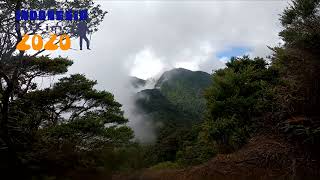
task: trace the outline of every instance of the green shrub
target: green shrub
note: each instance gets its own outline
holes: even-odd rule
[[[205,95],[207,102],[208,115],[206,120],[203,124],[203,129],[209,141],[216,141],[219,152],[230,152],[242,146],[250,136],[253,133],[264,123],[259,121],[265,112],[269,112],[273,106],[274,95],[270,89],[276,84],[278,83],[278,72],[272,68],[267,68],[267,64],[264,59],[260,58],[251,59],[247,56],[239,58],[231,58],[230,62],[226,63],[227,67],[216,71],[212,76],[213,81],[211,86],[207,90]]]
[[[173,162],[169,161],[165,161],[167,162],[162,162],[155,165],[150,168],[150,169],[154,170],[169,169],[177,169],[181,167],[178,163]]]

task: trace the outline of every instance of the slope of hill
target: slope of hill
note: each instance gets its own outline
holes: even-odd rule
[[[178,68],[165,72],[156,83],[155,88],[160,89],[161,93],[173,104],[183,111],[188,113],[195,119],[201,119],[205,108],[205,100],[203,97],[203,93],[204,89],[208,87],[211,82],[210,75],[207,73],[199,71],[191,71],[186,69]]]
[[[152,117],[156,121],[161,121],[178,120],[177,117],[182,116],[184,114],[180,112],[178,108],[169,101],[167,99],[158,89],[146,89],[137,93],[136,105],[138,106],[138,111],[140,111],[140,113],[145,113]]]
[[[137,94],[136,104],[141,113],[153,114],[157,120],[161,119],[166,120],[197,120],[201,119],[203,113],[205,108],[205,101],[203,97],[203,93],[204,89],[208,87],[210,83],[210,75],[204,72],[196,71],[196,72],[180,68],[164,72],[160,78],[156,82],[154,89],[149,89],[143,90]],[[142,80],[137,78],[133,78],[132,83],[133,87],[140,87],[144,84],[145,85],[147,81]]]
[[[196,134],[193,125],[200,123],[205,110],[205,100],[202,95],[204,90],[209,86],[210,81],[210,75],[204,72],[195,72],[180,68],[179,69],[175,69],[166,72],[157,80],[153,89],[146,89],[137,93],[135,102],[137,113],[144,115],[147,121],[154,123],[155,131],[157,137],[156,141],[148,154],[151,164],[155,164],[159,162],[174,161],[177,159],[177,153],[183,150],[185,146],[182,142],[193,142],[196,138]]]
[[[221,154],[215,157],[206,163],[182,169],[168,169],[158,170],[146,169],[134,174],[127,174],[115,175],[112,179],[119,180],[132,180],[130,179],[153,180],[209,180],[213,179],[218,180],[236,179],[234,180],[250,179],[319,179],[314,175],[319,173],[317,169],[312,167],[316,167],[313,162],[309,163],[302,162],[301,154],[297,154],[292,150],[296,149],[284,139],[276,135],[268,134],[269,133],[257,135],[250,140],[248,144],[235,153],[229,154]]]
[[[136,77],[130,77],[130,81],[129,79],[131,85],[135,88],[140,88],[145,86],[146,84],[146,80],[141,79]]]

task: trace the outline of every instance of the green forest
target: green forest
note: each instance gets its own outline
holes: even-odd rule
[[[0,74],[0,179],[64,180],[79,179],[221,179],[228,179],[228,172],[235,172],[237,177],[245,176],[255,179],[291,178],[295,179],[310,178],[316,179],[320,177],[320,56],[320,0],[295,0],[278,16],[283,30],[278,34],[284,43],[275,47],[269,47],[272,52],[267,58],[244,56],[231,58],[222,69],[214,70],[211,74],[179,68],[164,72],[157,81],[153,89],[145,89],[135,94],[136,113],[145,114],[149,121],[158,125],[156,129],[156,141],[152,143],[141,143],[134,138],[134,131],[126,124],[131,119],[126,119],[121,105],[109,91],[95,89],[97,81],[89,79],[83,74],[65,75],[73,62],[70,58],[27,54],[23,51],[16,51],[15,46],[22,38],[20,30],[12,28],[17,23],[14,19],[14,10],[26,8],[84,7],[96,10],[97,14],[92,15],[90,28],[97,32],[106,12],[90,0],[85,0],[80,3],[68,4],[63,1],[43,1],[9,0],[0,2],[0,33],[1,37]],[[34,79],[55,76],[66,75],[47,88],[41,89]],[[147,81],[133,77],[132,82],[133,87],[143,86]],[[221,176],[221,170],[229,171]]]

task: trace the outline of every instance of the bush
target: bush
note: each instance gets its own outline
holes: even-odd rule
[[[150,169],[154,170],[169,169],[177,169],[181,167],[178,163],[173,162],[169,161],[165,161],[167,162],[162,162],[155,165],[150,168]]]
[[[276,84],[278,83],[278,74],[276,70],[272,68],[267,68],[267,64],[264,59],[260,58],[251,59],[247,56],[239,58],[231,58],[230,62],[226,63],[227,68],[216,71],[212,76],[213,81],[211,86],[207,90],[205,96],[207,101],[208,113],[206,121],[203,124],[203,129],[209,141],[216,141],[219,152],[230,152],[242,146],[250,136],[253,133],[264,123],[259,121],[260,117],[266,112],[269,112],[273,107],[274,95],[270,89]]]

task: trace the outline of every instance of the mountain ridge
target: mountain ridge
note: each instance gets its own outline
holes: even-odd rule
[[[205,72],[199,71],[193,71],[181,68],[177,68],[167,71],[165,71],[155,83],[154,87],[150,87],[145,89],[140,90],[136,95],[135,103],[139,112],[154,115],[152,119],[155,121],[170,120],[178,121],[182,120],[186,122],[187,121],[196,121],[201,120],[205,110],[205,100],[202,94],[211,82],[211,78],[209,74]],[[143,80],[136,77],[133,78],[134,82],[134,87],[140,87],[141,89],[141,84],[147,85],[147,80]]]

